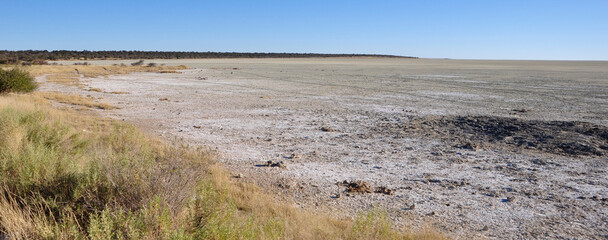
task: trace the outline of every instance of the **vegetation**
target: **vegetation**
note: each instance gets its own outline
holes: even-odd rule
[[[102,109],[106,110],[117,109],[117,107],[110,105],[106,103],[100,103],[96,102],[93,98],[89,97],[85,97],[78,95],[68,95],[57,92],[39,92],[34,95],[42,97],[46,99],[61,103],[80,106],[91,108]]]
[[[185,52],[163,51],[70,51],[64,50],[56,51],[36,50],[12,51],[2,50],[0,53],[0,64],[17,64],[21,63],[32,64],[43,64],[48,60],[76,60],[99,59],[189,59],[212,58],[297,58],[320,57],[398,57],[402,58],[403,56],[369,54],[330,54],[308,53],[249,53],[227,52]],[[413,57],[404,57],[408,59]]]
[[[30,92],[36,89],[37,87],[36,83],[34,82],[34,78],[26,71],[16,68],[9,70],[5,70],[0,68],[0,93],[11,92]]]
[[[34,65],[21,67],[34,76],[38,76],[47,75],[47,80],[53,81],[57,78],[62,79],[66,82],[78,81],[81,76],[88,77],[102,77],[111,75],[126,74],[132,72],[154,72],[173,71],[186,69],[189,68],[183,65],[175,66],[153,66],[153,67],[138,65],[139,66],[116,65],[110,66],[88,65],[79,65],[75,66],[65,65]]]

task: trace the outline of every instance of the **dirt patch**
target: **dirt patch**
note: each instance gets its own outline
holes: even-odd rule
[[[380,121],[377,126],[377,131],[399,131],[404,136],[412,133],[442,140],[453,147],[475,151],[480,149],[520,151],[524,149],[536,150],[547,153],[571,156],[585,155],[604,156],[608,153],[608,127],[577,121],[551,121],[525,120],[514,118],[491,116],[443,116],[441,117],[428,117],[422,118],[414,117],[408,121]]]

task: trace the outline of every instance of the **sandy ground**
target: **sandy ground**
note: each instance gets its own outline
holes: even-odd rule
[[[179,74],[138,73],[104,78],[82,79],[89,87],[129,93],[115,94],[93,92],[47,83],[41,89],[95,96],[122,109],[98,111],[102,114],[131,122],[167,139],[182,138],[189,143],[217,149],[225,166],[236,176],[235,181],[254,182],[299,206],[350,216],[377,206],[386,208],[393,219],[406,226],[432,225],[454,238],[545,239],[608,239],[608,62],[488,61],[402,59],[227,59],[223,60],[157,60],[153,62],[192,67]],[[122,61],[93,61],[92,64],[114,64]],[[355,181],[366,182],[356,187]]]

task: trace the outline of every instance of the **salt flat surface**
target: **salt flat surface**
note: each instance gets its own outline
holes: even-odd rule
[[[174,65],[184,64],[192,68],[179,74],[138,73],[104,78],[82,79],[89,87],[130,93],[122,95],[93,92],[47,83],[41,89],[91,95],[123,108],[99,113],[134,123],[167,139],[182,138],[191,144],[208,146],[221,152],[221,160],[230,172],[244,176],[234,181],[253,182],[300,206],[350,216],[378,205],[386,208],[393,219],[404,225],[431,224],[455,238],[546,239],[604,239],[608,237],[608,191],[606,141],[603,134],[608,124],[608,62],[513,61],[483,61],[404,59],[343,59],[247,59],[157,60],[152,62]],[[344,192],[346,188],[336,182],[362,180],[375,187],[383,186],[394,190],[392,195],[377,193],[353,194]],[[285,162],[286,168],[260,167],[268,160]],[[130,63],[134,61],[88,61],[94,64]]]

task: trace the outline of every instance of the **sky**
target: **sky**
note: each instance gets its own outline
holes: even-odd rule
[[[264,52],[387,54],[427,58],[484,59],[593,60],[608,60],[608,0],[502,0],[434,0],[424,1],[416,0],[374,1],[342,0],[272,1],[268,0],[244,1],[229,0],[219,1],[143,1],[133,0],[75,1],[55,0],[51,1],[11,0],[0,0],[0,50],[114,50]]]

